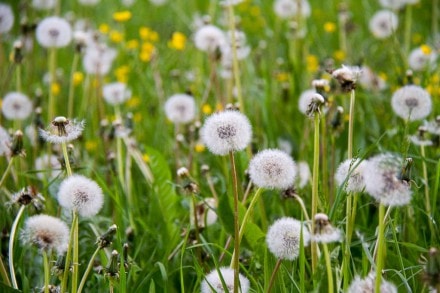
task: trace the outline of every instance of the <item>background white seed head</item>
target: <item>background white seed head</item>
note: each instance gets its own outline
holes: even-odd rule
[[[72,30],[70,24],[64,19],[56,16],[52,16],[44,19],[39,23],[36,29],[36,36],[38,43],[42,46],[47,48],[64,47],[70,43],[72,39]]]
[[[401,88],[394,92],[392,97],[391,104],[395,114],[404,119],[408,119],[411,121],[420,120],[426,118],[430,113],[432,109],[432,102],[430,94],[425,90],[419,86],[413,85],[408,85]]]
[[[25,95],[21,93],[17,92],[9,92],[4,98],[1,105],[4,117],[10,120],[24,120],[29,117],[33,110],[33,106],[31,100]]]
[[[196,111],[196,105],[193,97],[189,95],[185,94],[174,94],[166,101],[165,106],[165,113],[168,119],[173,122],[179,124],[185,124],[190,122],[195,119]]]
[[[210,272],[201,283],[201,293],[214,293],[233,292],[234,288],[234,270],[227,267],[223,267],[219,269],[220,273],[215,269]],[[239,274],[239,282],[240,288],[239,292],[244,293],[249,292],[250,287],[250,283],[248,279],[241,274]],[[227,292],[224,288],[220,276],[221,275],[224,281],[227,288]]]

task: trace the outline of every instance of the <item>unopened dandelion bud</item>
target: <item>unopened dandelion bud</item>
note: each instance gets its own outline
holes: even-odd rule
[[[13,47],[14,47],[13,60],[15,64],[21,64],[24,57],[23,54],[23,42],[20,40],[18,40],[14,42]]]
[[[282,191],[282,193],[281,193],[283,198],[288,199],[292,198],[293,199],[297,198],[299,196],[297,192],[295,187],[293,186],[289,188]]]
[[[110,262],[108,266],[105,270],[105,274],[108,278],[116,280],[120,279],[119,278],[119,267],[118,263],[119,253],[115,250],[113,250],[111,254],[111,258]]]
[[[129,227],[126,228],[125,233],[126,237],[129,242],[132,242],[133,241],[135,236],[135,232],[133,228],[129,226]]]
[[[59,293],[60,291],[60,287],[55,285],[49,284],[47,287],[49,293]],[[41,287],[40,293],[46,292],[45,287],[43,287],[42,289]]]
[[[413,84],[413,71],[411,69],[407,69],[409,70],[406,70],[405,75],[407,79],[407,84]]]
[[[199,191],[199,187],[195,182],[188,180],[183,186],[185,191],[189,193],[198,194],[200,190]]]
[[[110,245],[111,245],[113,237],[116,233],[117,229],[117,227],[114,223],[112,226],[110,226],[108,230],[102,235],[98,238],[97,243],[98,245],[101,249],[109,246]]]
[[[209,173],[210,169],[210,167],[208,165],[204,164],[201,166],[201,171],[203,175],[205,175]]]
[[[343,119],[342,120],[343,116],[344,110],[341,106],[338,106],[335,112],[333,117],[330,122],[331,125],[333,129],[337,129],[342,125]]]
[[[126,270],[128,270],[130,266],[130,264],[128,260],[128,253],[129,245],[128,243],[124,243],[123,248],[123,252],[124,266]]]
[[[23,133],[21,130],[17,130],[14,134],[12,141],[11,150],[11,156],[25,156],[25,152],[23,146],[24,148],[23,141]]]
[[[28,205],[33,202],[36,201],[40,200],[44,200],[44,199],[41,194],[37,191],[35,187],[31,186],[26,187],[28,188],[24,188],[19,192],[14,194],[11,201],[12,203],[16,203],[20,205]]]
[[[187,168],[186,167],[182,167],[177,170],[177,175],[182,178],[185,178],[189,176],[189,172]]]
[[[411,158],[406,158],[403,165],[402,170],[399,176],[398,176],[402,181],[409,182],[411,181],[411,170],[413,163],[413,159]]]

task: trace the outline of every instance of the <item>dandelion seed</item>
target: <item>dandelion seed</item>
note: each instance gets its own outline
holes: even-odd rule
[[[318,243],[323,243],[342,242],[342,233],[340,229],[333,227],[329,220],[327,215],[322,213],[316,214],[314,219],[315,223],[315,231],[311,236],[311,240]]]
[[[293,185],[297,174],[297,169],[294,161],[290,156],[282,151],[275,149],[268,149],[260,152],[252,158],[249,164],[248,172],[253,183],[257,186],[262,188],[287,189]]]
[[[365,161],[361,161],[358,159],[353,160],[349,159],[341,163],[338,168],[335,174],[335,180],[339,186],[343,184],[348,177],[346,184],[344,186],[344,190],[347,192],[362,192],[365,187],[364,175],[363,173],[364,171]]]
[[[393,93],[391,104],[395,114],[404,119],[409,119],[409,121],[422,120],[430,114],[432,108],[432,104],[431,97],[428,92],[419,86],[413,85],[408,85],[399,89]]]
[[[64,254],[67,250],[69,238],[69,230],[66,224],[58,218],[46,215],[35,215],[26,220],[21,236],[23,243],[29,245],[33,245],[44,251],[49,253],[53,251],[56,251],[58,255]]]
[[[408,63],[410,68],[415,71],[420,71],[424,70],[430,66],[434,66],[437,58],[437,54],[432,50],[428,50],[428,52],[423,48],[419,47],[411,51],[408,57]]]
[[[248,118],[243,114],[237,111],[230,110],[213,114],[207,118],[200,132],[201,138],[211,152],[217,155],[226,155],[230,152],[239,151],[244,149],[250,143],[252,135],[252,129]]]
[[[32,103],[29,98],[25,95],[21,93],[17,92],[9,92],[4,98],[1,105],[4,117],[10,120],[24,120],[29,117],[32,112],[33,107]]]
[[[64,47],[70,43],[72,39],[72,30],[70,25],[65,19],[55,16],[44,18],[39,24],[36,29],[36,36],[38,43],[42,46],[47,48]]]
[[[288,217],[283,217],[274,222],[269,228],[267,234],[266,238],[266,242],[271,253],[280,259],[295,260],[299,255],[300,244],[301,236],[303,241],[304,246],[307,246],[310,240],[310,236],[309,232],[305,226],[299,221],[295,219]]]
[[[408,204],[411,200],[411,196],[412,194],[409,183],[409,179],[405,178],[406,174],[403,174],[404,168],[404,162],[402,158],[389,153],[380,154],[368,160],[364,168],[365,190],[380,203],[386,206],[400,206]]]
[[[360,275],[355,277],[347,291],[349,293],[360,293],[358,292],[367,293],[374,293],[375,291],[375,286],[376,272],[371,272],[363,279],[361,279]],[[396,293],[398,292],[396,286],[391,283],[386,281],[382,279],[382,280],[380,288],[380,292],[383,293]]]
[[[440,135],[440,115],[438,115],[433,121],[427,122],[425,120],[424,125],[429,133],[436,135]]]
[[[209,53],[213,53],[221,48],[225,45],[226,41],[226,37],[223,31],[217,27],[213,25],[205,25],[197,30],[195,33],[194,38],[195,45],[199,50],[208,52]]]
[[[56,0],[32,0],[32,7],[37,10],[47,10],[54,9],[56,6],[58,1]]]
[[[103,194],[101,189],[96,182],[82,175],[73,175],[63,180],[61,184],[58,193],[58,201],[61,206],[69,210],[73,210],[78,212],[78,214],[84,217],[90,217],[95,215],[99,212],[103,205]]]
[[[295,17],[300,13],[303,18],[307,18],[310,16],[311,12],[311,8],[309,2],[306,0],[275,0],[273,8],[275,13],[278,17],[282,19],[286,19]]]
[[[392,35],[397,29],[398,25],[398,18],[394,12],[387,10],[380,10],[374,14],[369,23],[369,27],[370,31],[375,37],[379,39],[383,39],[388,37]]]
[[[71,121],[64,117],[60,116],[54,119],[51,124],[47,130],[39,129],[40,136],[46,141],[50,143],[56,144],[60,144],[64,142],[69,142],[76,139],[81,136],[84,129],[84,121],[79,122],[75,120]]]
[[[185,124],[190,122],[195,119],[196,109],[196,105],[193,97],[189,95],[185,94],[175,94],[168,99],[165,104],[165,113],[168,119],[174,123],[181,124]]]
[[[58,156],[45,154],[35,159],[35,169],[38,171],[37,176],[40,180],[47,178],[51,180],[57,177],[61,174],[61,171],[62,167],[60,162],[57,157]]]
[[[234,270],[226,267],[221,267],[218,272],[217,269],[212,270],[208,275],[207,274],[201,284],[201,293],[213,293],[218,292],[216,293],[233,292],[234,290]],[[241,274],[239,274],[239,285],[240,289],[239,292],[244,293],[249,292],[250,287],[250,283],[248,279]],[[222,278],[226,286],[227,290],[223,287]]]
[[[0,3],[0,34],[3,34],[8,32],[12,29],[14,22],[14,15],[10,5],[4,4],[5,3]]]
[[[124,83],[119,82],[115,82],[113,83],[107,84],[103,86],[103,96],[106,102],[112,105],[117,105],[121,104],[127,100],[131,97],[131,91],[126,87],[128,86]]]

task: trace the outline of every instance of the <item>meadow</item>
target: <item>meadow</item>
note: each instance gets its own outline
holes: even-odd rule
[[[2,1],[0,7],[0,292],[344,292],[440,292],[439,212],[440,200],[440,0],[222,0],[67,0]]]

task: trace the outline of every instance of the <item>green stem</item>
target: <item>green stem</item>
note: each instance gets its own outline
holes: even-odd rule
[[[385,206],[381,203],[380,202],[379,209],[379,225],[377,241],[378,243],[378,249],[376,257],[376,273],[375,288],[375,292],[380,292],[381,283],[382,279],[382,270],[384,266],[384,255],[386,247],[385,246],[384,235],[385,225],[384,221],[385,217]]]
[[[312,231],[316,230],[315,229],[315,222],[313,220],[317,212],[318,200],[319,166],[319,113],[314,113],[314,154],[313,171],[312,200],[312,211],[311,215],[312,221]],[[317,267],[317,246],[316,242],[311,242],[312,270],[312,274],[314,275],[316,271]]]
[[[73,215],[72,224],[70,232],[69,243],[66,256],[64,272],[61,285],[61,290],[60,288],[61,293],[67,292],[66,291],[68,277],[70,270],[70,265],[72,254],[72,249],[74,234],[75,227],[75,222],[77,222],[77,218],[78,216],[76,212],[74,212]]]
[[[267,291],[267,293],[270,293],[274,284],[275,279],[277,271],[278,271],[282,262],[282,259],[278,259],[271,276],[270,279],[269,285]]]
[[[348,143],[348,159],[352,159],[353,157],[353,134],[354,118],[355,98],[355,91],[356,90],[352,89],[350,95],[350,103],[349,116]]]
[[[76,293],[77,291],[77,286],[79,270],[79,244],[78,231],[79,221],[77,213],[77,211],[74,211],[74,220],[75,220],[73,224],[74,228],[74,232],[73,237],[74,235],[73,242],[73,261],[72,266],[73,264],[72,277],[72,288],[71,292]]]
[[[75,87],[73,78],[76,71],[79,59],[79,57],[80,57],[78,53],[75,53],[73,57],[72,65],[71,69],[70,78],[70,82],[68,96],[68,112],[67,110],[68,116],[66,117],[72,118],[73,112],[73,107],[74,95]]]
[[[241,241],[242,238],[244,234],[245,228],[249,219],[250,215],[252,212],[254,207],[261,195],[263,190],[262,188],[259,188],[256,192],[249,205],[243,218],[243,220],[239,230],[239,240]]]
[[[43,250],[43,254],[44,272],[44,293],[49,293],[49,292],[50,272],[48,256],[46,252],[46,251]]]
[[[99,245],[93,254],[92,257],[91,257],[86,270],[81,280],[77,293],[81,293],[86,281],[89,274],[93,267],[94,260],[96,256],[99,252],[101,248],[100,249]]]
[[[333,278],[331,264],[330,255],[328,249],[328,247],[326,243],[323,243],[323,248],[326,265],[327,274],[328,282],[328,293],[332,293],[334,292],[333,283]]]
[[[22,205],[19,210],[14,220],[11,230],[9,241],[9,266],[12,284],[14,289],[18,289],[18,287],[16,279],[15,271],[13,259],[14,245],[14,241],[17,228],[19,222],[26,206]]]
[[[68,155],[66,142],[62,142],[61,145],[66,168],[67,176],[71,176],[72,174],[71,166],[70,165],[70,161]]]
[[[47,121],[52,121],[52,120],[55,116],[54,117],[55,109],[55,103],[52,88],[53,83],[55,83],[56,77],[56,48],[50,48],[49,51],[49,61],[48,59],[49,65],[48,63],[49,69],[49,74],[50,78],[49,83],[49,91],[48,114]]]
[[[21,75],[21,66],[20,64],[16,64],[16,88],[17,92],[22,92],[22,88]]]
[[[239,202],[238,195],[238,186],[234,155],[232,151],[229,152],[232,174],[233,187],[234,205],[234,251],[231,266],[234,270],[234,293],[238,293],[239,285],[239,250],[240,246],[239,227],[239,223],[238,200]]]
[[[10,161],[9,159],[8,165],[5,171],[4,172],[2,177],[0,181],[0,187],[2,186],[13,165],[13,162],[15,157],[11,157]]]
[[[404,52],[405,56],[408,56],[410,48],[411,33],[412,19],[412,5],[406,5],[405,18],[405,26],[404,45]]]
[[[351,245],[352,227],[354,211],[352,214],[353,203],[352,202],[354,195],[351,193],[347,195],[346,208],[346,235],[344,253],[342,267],[343,265],[343,288],[347,290],[349,283],[349,268],[351,252],[350,249]]]
[[[433,224],[432,212],[431,208],[430,199],[429,189],[428,174],[427,168],[425,160],[426,156],[425,151],[425,147],[421,144],[420,149],[422,158],[422,162],[423,176],[425,188],[424,187],[425,195],[425,206],[426,212],[428,216],[428,221],[430,229],[431,235],[431,239],[432,241],[435,237],[435,232]]]
[[[197,245],[198,244],[202,243],[200,241],[200,237],[199,232],[200,234],[199,227],[199,226],[197,214],[197,202],[195,194],[192,194],[192,206],[194,221],[194,228],[196,240]],[[200,264],[203,264],[200,248],[198,245],[195,249],[196,251],[196,256]]]
[[[4,264],[3,259],[0,255],[0,274],[2,277],[3,282],[8,286],[11,286],[11,283],[8,276],[5,265]]]
[[[439,1],[437,0],[433,0],[432,3],[432,30],[434,42],[437,41],[438,41],[439,37],[439,25],[438,27],[439,21]]]

